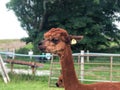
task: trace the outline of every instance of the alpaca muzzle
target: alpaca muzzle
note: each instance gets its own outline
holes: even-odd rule
[[[42,41],[38,43],[38,47],[40,51],[45,52],[46,48],[43,44],[43,41]]]
[[[59,87],[59,85],[60,84],[56,83],[56,86]]]

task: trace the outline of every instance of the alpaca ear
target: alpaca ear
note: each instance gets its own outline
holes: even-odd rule
[[[82,38],[83,40],[83,36],[76,36],[70,35],[71,43],[71,45],[73,45],[77,43],[77,41],[81,40]]]

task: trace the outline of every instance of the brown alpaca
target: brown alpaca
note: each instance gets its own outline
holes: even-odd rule
[[[40,43],[39,44],[39,49],[43,51],[52,53],[57,54],[59,55],[60,59],[61,66],[62,70],[63,78],[64,82],[64,86],[65,90],[120,90],[120,83],[105,82],[90,84],[82,84],[78,81],[75,71],[73,61],[70,42],[72,38],[67,32],[67,31],[60,28],[53,28],[51,29],[47,32],[44,34],[44,38],[45,40]],[[82,40],[82,37],[81,38]]]

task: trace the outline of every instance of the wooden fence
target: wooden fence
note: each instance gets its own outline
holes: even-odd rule
[[[14,52],[2,51],[0,51],[0,55],[2,56],[3,60],[5,63],[9,63],[10,65],[7,66],[10,67],[12,73],[14,70],[13,70],[16,66],[17,64],[17,68],[20,68],[23,69],[21,68],[28,69],[31,67],[32,74],[35,74],[36,68],[38,67],[42,68],[40,67],[44,67],[44,64],[43,64],[36,60],[40,57],[46,57],[46,55],[39,55],[25,54],[18,54]]]

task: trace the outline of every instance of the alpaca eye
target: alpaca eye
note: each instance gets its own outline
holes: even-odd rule
[[[60,41],[58,39],[54,39],[54,37],[51,41],[56,44]]]

